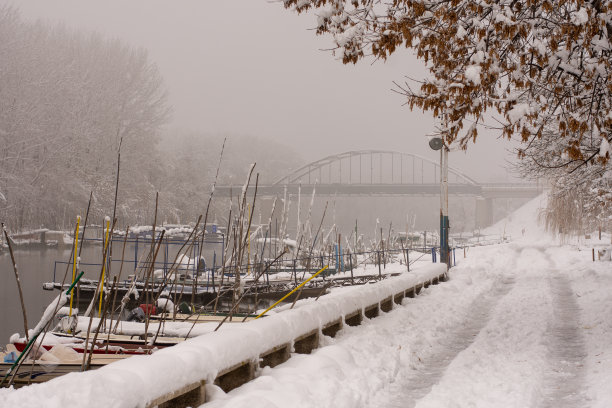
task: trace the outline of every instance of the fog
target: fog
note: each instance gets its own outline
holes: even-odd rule
[[[17,2],[4,1],[0,4],[11,4],[19,8],[24,19],[64,22],[67,27],[97,31],[106,37],[118,38],[130,45],[147,48],[150,58],[159,66],[174,111],[167,128],[202,132],[211,135],[259,137],[282,143],[298,153],[303,163],[348,150],[383,149],[414,153],[437,160],[437,154],[429,150],[425,135],[434,131],[434,122],[429,113],[411,112],[403,103],[401,96],[393,92],[393,81],[403,83],[407,77],[418,78],[425,76],[425,67],[409,51],[399,50],[386,61],[363,61],[355,66],[342,64],[329,49],[332,43],[328,37],[316,36],[312,28],[317,20],[315,14],[296,15],[285,10],[281,3],[261,0],[209,1],[112,0],[101,2],[74,0],[21,0]],[[509,143],[498,140],[495,132],[482,129],[477,144],[462,152],[451,152],[450,164],[480,182],[512,180],[505,163],[515,158]]]
[[[0,180],[0,216],[15,230],[37,227],[69,229],[76,215],[83,212],[93,191],[92,217],[99,221],[116,207],[119,226],[151,223],[158,191],[160,218],[164,223],[189,223],[202,214],[218,169],[220,185],[242,185],[250,164],[256,161],[260,184],[270,183],[315,160],[348,151],[385,150],[419,155],[438,163],[439,154],[428,147],[428,138],[437,128],[431,113],[409,110],[396,85],[426,77],[427,69],[409,50],[399,50],[386,61],[366,59],[355,65],[344,65],[334,54],[330,37],[315,35],[316,14],[297,15],[284,9],[282,3],[259,0],[207,1],[114,0],[103,2],[75,0],[0,0],[0,6],[12,6],[19,14],[11,17],[12,9],[2,8],[0,99],[0,168],[7,176]],[[377,224],[406,227],[408,218],[415,229],[438,227],[437,196],[400,198],[372,197],[368,199],[317,196],[312,216],[320,220],[327,201],[331,207],[326,222],[344,229],[352,229],[357,218],[365,231],[375,231]],[[496,131],[480,128],[478,141],[466,151],[450,151],[449,165],[480,183],[517,181],[506,167],[516,157],[509,142],[498,140]],[[475,224],[475,198],[450,198],[454,230],[471,231]],[[221,221],[228,211],[227,198],[215,198],[211,213]],[[115,207],[116,162],[121,145],[122,170]],[[494,213],[503,216],[511,206],[497,203]],[[268,219],[270,208],[262,204],[258,218]],[[221,165],[217,170],[223,139],[227,139]]]

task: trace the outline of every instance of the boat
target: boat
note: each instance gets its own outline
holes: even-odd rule
[[[82,371],[82,362],[83,354],[73,353],[69,357],[52,359],[46,358],[41,358],[34,360],[26,360],[16,369],[12,385],[17,388],[32,384],[45,382],[57,377],[73,372],[78,372]],[[89,370],[97,369],[116,361],[129,357],[127,354],[93,354],[89,366]],[[10,360],[6,362],[0,362],[0,372],[3,378],[5,374],[9,372],[15,362],[9,358],[15,356],[19,350],[16,346],[9,344],[6,352],[0,352],[0,361]],[[2,386],[8,386],[11,375]],[[10,353],[15,353],[11,357]]]
[[[140,355],[151,354],[157,350],[175,345],[185,340],[184,338],[174,337],[165,337],[159,336],[153,343],[152,338],[147,342],[139,336],[134,336],[111,334],[110,336],[106,333],[101,333],[98,336],[92,352],[97,355],[113,355],[111,354]],[[85,336],[79,334],[73,335],[60,332],[53,332],[52,334],[62,339],[61,345],[71,349],[82,355],[86,351],[91,352],[91,345],[86,346],[86,340]],[[26,347],[26,343],[21,339],[11,343],[18,352],[22,352]],[[42,344],[45,350],[49,351],[57,344]],[[93,335],[90,335],[90,339],[93,339]],[[155,336],[152,332],[150,335]]]
[[[168,321],[207,323],[218,323],[229,317],[227,312],[214,314],[212,313],[190,314],[178,313],[174,315],[170,313],[155,314],[150,316],[151,320],[155,320],[159,321],[163,320]],[[231,317],[227,319],[227,322],[246,322],[255,319],[258,315],[239,313],[234,313]]]

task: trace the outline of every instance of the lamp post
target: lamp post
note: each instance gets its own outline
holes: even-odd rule
[[[429,142],[430,147],[434,150],[440,150],[440,184],[441,188],[440,195],[440,262],[447,263],[447,270],[450,266],[450,261],[448,239],[449,228],[448,207],[448,152],[449,150],[441,137],[434,137]]]

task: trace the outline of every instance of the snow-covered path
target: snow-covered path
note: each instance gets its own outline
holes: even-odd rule
[[[553,320],[549,328],[550,340],[549,360],[551,364],[548,371],[545,386],[545,399],[542,406],[551,408],[576,407],[586,406],[583,390],[584,386],[584,368],[586,353],[583,339],[580,331],[579,310],[576,300],[576,296],[567,277],[561,275],[549,277],[553,295],[554,313]]]
[[[592,261],[592,247],[608,247],[611,238],[561,244],[536,227],[537,203],[533,201],[502,224],[504,234],[513,228],[520,238],[510,243],[472,248],[449,273],[449,281],[423,289],[416,298],[405,298],[390,311],[354,327],[346,326],[333,338],[322,337],[319,348],[309,355],[295,354],[283,364],[258,370],[256,378],[227,394],[212,384],[206,384],[207,408],[224,407],[385,408],[389,407],[444,408],[464,407],[569,408],[610,408],[612,404],[612,263]],[[238,361],[253,358],[245,338],[278,339],[280,326],[291,332],[293,325],[277,326],[271,323],[252,337],[241,332],[251,330],[248,325],[222,333],[211,340],[205,336],[141,359],[137,357],[96,371],[77,374],[83,382],[77,383],[78,391],[90,397],[95,390],[98,399],[105,397],[108,389],[118,389],[119,400],[114,394],[109,400],[125,406],[135,406],[146,398],[133,392],[132,384],[140,382],[140,393],[151,393],[152,387],[169,389],[184,376],[215,378],[216,372],[202,374],[201,368],[209,369],[230,355]],[[74,392],[61,389],[57,384],[72,385],[69,375],[47,384],[33,385],[22,392],[0,388],[0,406],[30,407],[30,401],[49,402],[59,395],[73,397]],[[371,304],[369,296],[385,289],[384,296],[395,292],[394,281],[388,280],[358,291],[361,307]],[[419,272],[414,270],[396,279],[411,281]],[[324,301],[316,305],[317,313],[326,313]],[[103,387],[79,386],[95,380]]]
[[[539,407],[554,406],[581,406],[580,396],[575,392],[583,388],[579,375],[575,375],[584,357],[580,350],[581,343],[578,336],[565,340],[561,331],[578,333],[578,318],[567,280],[556,278],[566,271],[556,268],[547,249],[531,244],[520,245],[512,244],[484,252],[483,257],[496,256],[500,250],[511,255],[517,263],[495,264],[496,272],[513,277],[515,283],[510,291],[491,311],[491,317],[470,346],[455,358],[442,378],[423,399],[418,402],[417,407],[462,406]],[[470,262],[466,262],[468,270]],[[570,344],[578,348],[571,348]]]
[[[405,299],[401,306],[360,326],[344,329],[334,339],[325,338],[326,345],[310,355],[295,355],[287,362],[272,369],[264,368],[257,379],[227,394],[210,385],[208,389],[213,399],[206,407],[373,407],[584,407],[612,405],[612,399],[606,381],[610,380],[612,356],[602,336],[609,336],[612,320],[609,307],[601,303],[602,297],[612,300],[600,282],[612,274],[608,264],[590,262],[588,252],[550,242],[527,240],[519,242],[475,249],[451,271],[451,281],[426,289],[414,299]],[[591,325],[599,330],[588,331]]]
[[[411,408],[415,406],[416,402],[430,392],[433,385],[438,383],[449,365],[461,352],[470,347],[476,337],[488,321],[490,312],[493,307],[510,289],[513,284],[513,279],[507,279],[503,284],[496,287],[489,293],[484,294],[472,302],[466,315],[470,318],[451,327],[445,338],[442,338],[436,346],[436,352],[430,355],[424,360],[419,361],[420,365],[414,371],[402,371],[388,391],[376,402],[376,406],[385,407]]]

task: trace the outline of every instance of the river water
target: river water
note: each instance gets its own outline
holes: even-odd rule
[[[43,290],[41,283],[52,280],[54,261],[59,260],[67,260],[70,256],[70,248],[63,250],[56,248],[38,249],[18,250],[14,252],[20,278],[29,327],[33,328],[40,318],[44,310],[57,293]],[[0,256],[0,348],[4,347],[8,341],[11,334],[19,332],[22,337],[24,333],[23,315],[20,304],[19,295],[10,255],[7,250],[1,250]]]
[[[20,279],[29,328],[33,328],[37,324],[45,309],[59,292],[43,290],[43,283],[53,281],[62,282],[68,266],[68,276],[66,281],[70,281],[72,274],[72,266],[67,264],[72,256],[70,246],[62,248],[54,247],[30,249],[15,249],[14,253]],[[0,249],[0,350],[4,347],[13,333],[24,334],[24,326],[18,291],[10,255],[7,249]],[[90,245],[83,248],[81,255],[81,270],[85,271],[84,278],[97,280],[100,272],[100,261],[102,257],[102,245]],[[150,246],[142,243],[137,244],[131,243],[126,246],[122,279],[134,272],[134,259],[143,260],[143,256],[148,253]],[[180,245],[162,245],[158,255],[157,261],[172,263]],[[122,247],[122,240],[114,241],[112,275],[119,273]],[[221,243],[206,244],[203,255],[208,262],[212,262],[214,252],[220,253]],[[192,259],[196,257],[197,250],[193,249],[188,255]],[[220,264],[218,258],[215,263]]]

